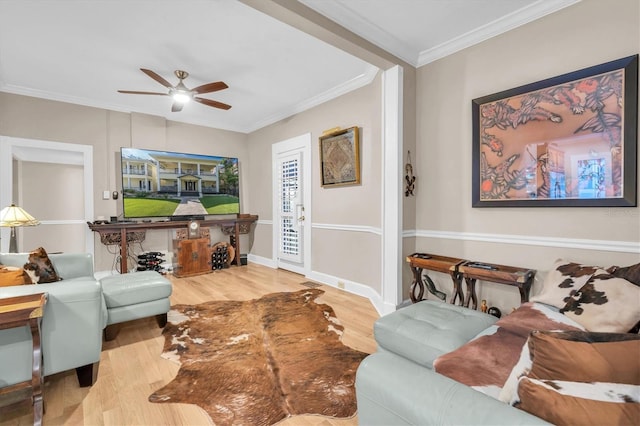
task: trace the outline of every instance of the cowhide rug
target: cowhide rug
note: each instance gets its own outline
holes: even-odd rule
[[[196,305],[175,305],[169,313],[169,322],[164,329],[165,343],[162,356],[179,362],[181,366],[175,379],[148,397],[151,402],[195,403],[208,413],[216,425],[242,424],[247,425],[271,425],[293,415],[304,414],[316,414],[335,417],[352,417],[356,412],[354,381],[357,367],[366,354],[343,345],[340,340],[343,329],[330,306],[315,301],[324,291],[317,289],[307,289],[296,292],[268,294],[259,299],[244,301],[214,301]]]

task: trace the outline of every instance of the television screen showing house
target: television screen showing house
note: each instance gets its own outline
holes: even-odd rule
[[[123,194],[123,210],[125,218],[188,216],[235,214],[240,212],[239,195],[239,174],[237,158],[129,148],[121,148],[121,170]]]

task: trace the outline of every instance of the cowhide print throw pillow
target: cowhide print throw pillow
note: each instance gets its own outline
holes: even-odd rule
[[[598,269],[587,281],[583,286],[577,289],[572,289],[568,297],[563,300],[567,303],[559,311],[582,325],[589,331],[621,333],[629,332],[637,324],[640,317],[640,287],[626,279],[616,277],[603,269]]]
[[[611,273],[616,277],[623,278],[635,284],[640,286],[640,263],[626,267],[612,266],[606,270]]]
[[[563,308],[567,303],[566,298],[570,296],[571,292],[580,289],[593,275],[599,267],[583,265],[558,258],[554,263],[551,269],[546,276],[543,282],[541,291],[530,298],[530,302],[538,302],[553,306],[559,309]]]
[[[532,361],[532,365],[528,375],[532,378],[543,380],[547,379],[580,382],[598,382],[621,383],[633,385],[640,385],[640,363],[638,357],[640,353],[640,335],[627,333],[604,333],[573,330],[573,331],[532,331],[527,342]]]
[[[640,417],[640,367],[637,360],[640,349],[640,336],[627,333],[598,333],[579,331],[550,332],[546,331],[533,331],[530,336],[527,345],[532,363],[529,373],[521,377],[517,384],[517,393],[511,403],[519,408],[556,425],[625,425],[637,424]]]
[[[520,401],[518,389],[520,379],[525,376],[536,380],[557,380],[571,382],[593,383],[597,382],[608,383],[619,383],[636,386],[640,393],[640,364],[637,357],[640,352],[640,335],[627,333],[601,333],[578,330],[560,331],[541,331],[535,330],[530,333],[527,343],[523,346],[519,362],[514,367],[499,396],[501,401],[514,405]]]
[[[33,283],[38,284],[56,282],[61,280],[56,271],[44,248],[40,247],[30,252],[28,261],[23,267]]]
[[[518,390],[520,402],[515,406],[555,425],[630,425],[637,424],[640,413],[640,406],[637,386],[627,384],[594,382],[590,383],[572,382],[553,380],[538,380],[527,377],[522,377],[519,383]]]

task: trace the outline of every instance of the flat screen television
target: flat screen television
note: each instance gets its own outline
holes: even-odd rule
[[[140,218],[162,217],[179,220],[210,215],[221,215],[236,214],[240,212],[239,191],[239,174],[237,158],[151,150],[122,147],[121,152],[121,171],[123,194],[123,215],[125,219]]]

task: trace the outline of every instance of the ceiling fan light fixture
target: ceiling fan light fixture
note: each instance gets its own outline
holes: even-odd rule
[[[183,91],[179,90],[175,90],[171,95],[174,101],[179,103],[184,104],[190,101],[192,97],[190,93],[188,92]]]
[[[212,107],[227,110],[232,106],[220,102],[209,99],[201,98],[195,95],[215,92],[229,88],[223,81],[212,82],[198,86],[193,89],[190,89],[184,85],[183,80],[189,76],[188,72],[181,70],[176,70],[175,74],[180,81],[174,86],[158,74],[149,69],[139,68],[145,74],[168,89],[166,92],[157,92],[118,90],[119,93],[145,95],[158,95],[171,97],[173,101],[171,108],[172,113],[182,111],[183,106],[192,100],[199,103]]]

